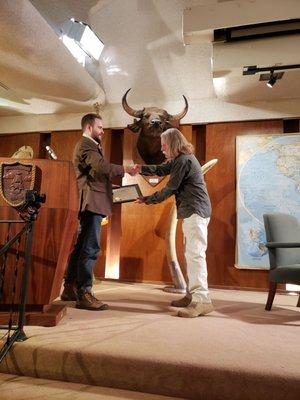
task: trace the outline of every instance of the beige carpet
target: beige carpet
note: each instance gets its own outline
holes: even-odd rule
[[[281,294],[275,298],[274,309],[270,312],[263,311],[267,293],[218,290],[211,290],[216,311],[207,316],[194,319],[182,319],[175,316],[175,310],[168,306],[171,299],[179,296],[165,293],[159,287],[152,285],[128,285],[103,283],[95,287],[98,296],[109,303],[110,309],[103,312],[96,312],[77,310],[72,302],[64,319],[56,328],[26,327],[27,341],[15,345],[10,355],[0,366],[0,372],[81,383],[191,399],[256,400],[268,398],[274,400],[286,399],[291,400],[298,399],[300,391],[300,347],[299,343],[300,309],[295,307],[298,298]]]
[[[85,400],[125,400],[129,399],[136,400],[171,400],[176,398],[163,396],[123,390],[110,388],[105,388],[97,386],[50,380],[21,376],[6,374],[0,374],[0,400]]]

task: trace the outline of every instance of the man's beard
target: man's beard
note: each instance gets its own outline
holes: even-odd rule
[[[96,135],[91,137],[94,139],[98,144],[101,144],[101,136]]]

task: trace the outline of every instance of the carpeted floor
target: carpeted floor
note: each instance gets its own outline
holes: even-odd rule
[[[266,293],[225,290],[212,290],[212,297],[216,310],[207,316],[194,319],[177,318],[175,309],[169,307],[169,301],[181,296],[164,293],[159,286],[136,284],[117,284],[106,282],[94,287],[97,296],[109,304],[110,310],[99,312],[77,310],[71,301],[67,316],[54,328],[28,327],[24,330],[30,339],[22,343],[16,343],[10,355],[0,366],[0,372],[4,373],[79,383],[88,385],[101,386],[190,399],[221,400],[258,400],[268,398],[274,400],[293,400],[299,398],[300,388],[300,309],[295,307],[297,300],[296,296],[277,295],[271,312],[264,311]]]
[[[0,374],[0,400],[85,400],[126,400],[130,399],[135,400],[171,400],[176,398],[117,389],[100,387],[61,381],[48,380],[44,379],[6,374]]]

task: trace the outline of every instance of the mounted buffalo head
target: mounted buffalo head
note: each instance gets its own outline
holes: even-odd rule
[[[154,107],[144,108],[141,110],[135,110],[130,107],[127,102],[127,95],[131,88],[124,95],[122,99],[122,106],[127,113],[135,118],[133,124],[128,125],[128,127],[132,132],[139,133],[139,137],[137,143],[137,148],[140,155],[146,164],[159,164],[166,160],[161,150],[160,136],[162,132],[171,127],[178,127],[180,121],[186,114],[188,110],[188,103],[186,98],[184,95],[185,107],[183,111],[176,115],[170,115],[167,111]]]

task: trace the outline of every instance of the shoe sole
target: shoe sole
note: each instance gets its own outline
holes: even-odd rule
[[[177,316],[179,317],[186,318],[194,318],[198,317],[203,316],[215,310],[214,309],[213,307],[211,310],[204,311],[196,315],[191,315],[184,313],[181,315],[181,312],[179,311]]]
[[[175,305],[171,303],[170,305],[171,307],[180,308],[185,308],[189,306],[191,304],[189,303],[186,305]]]
[[[63,301],[77,301],[77,298],[70,298],[60,297],[60,300]]]
[[[102,305],[98,308],[82,306],[80,305],[76,305],[77,310],[78,309],[82,309],[92,311],[100,311],[107,310],[109,308],[107,304],[104,304]]]

